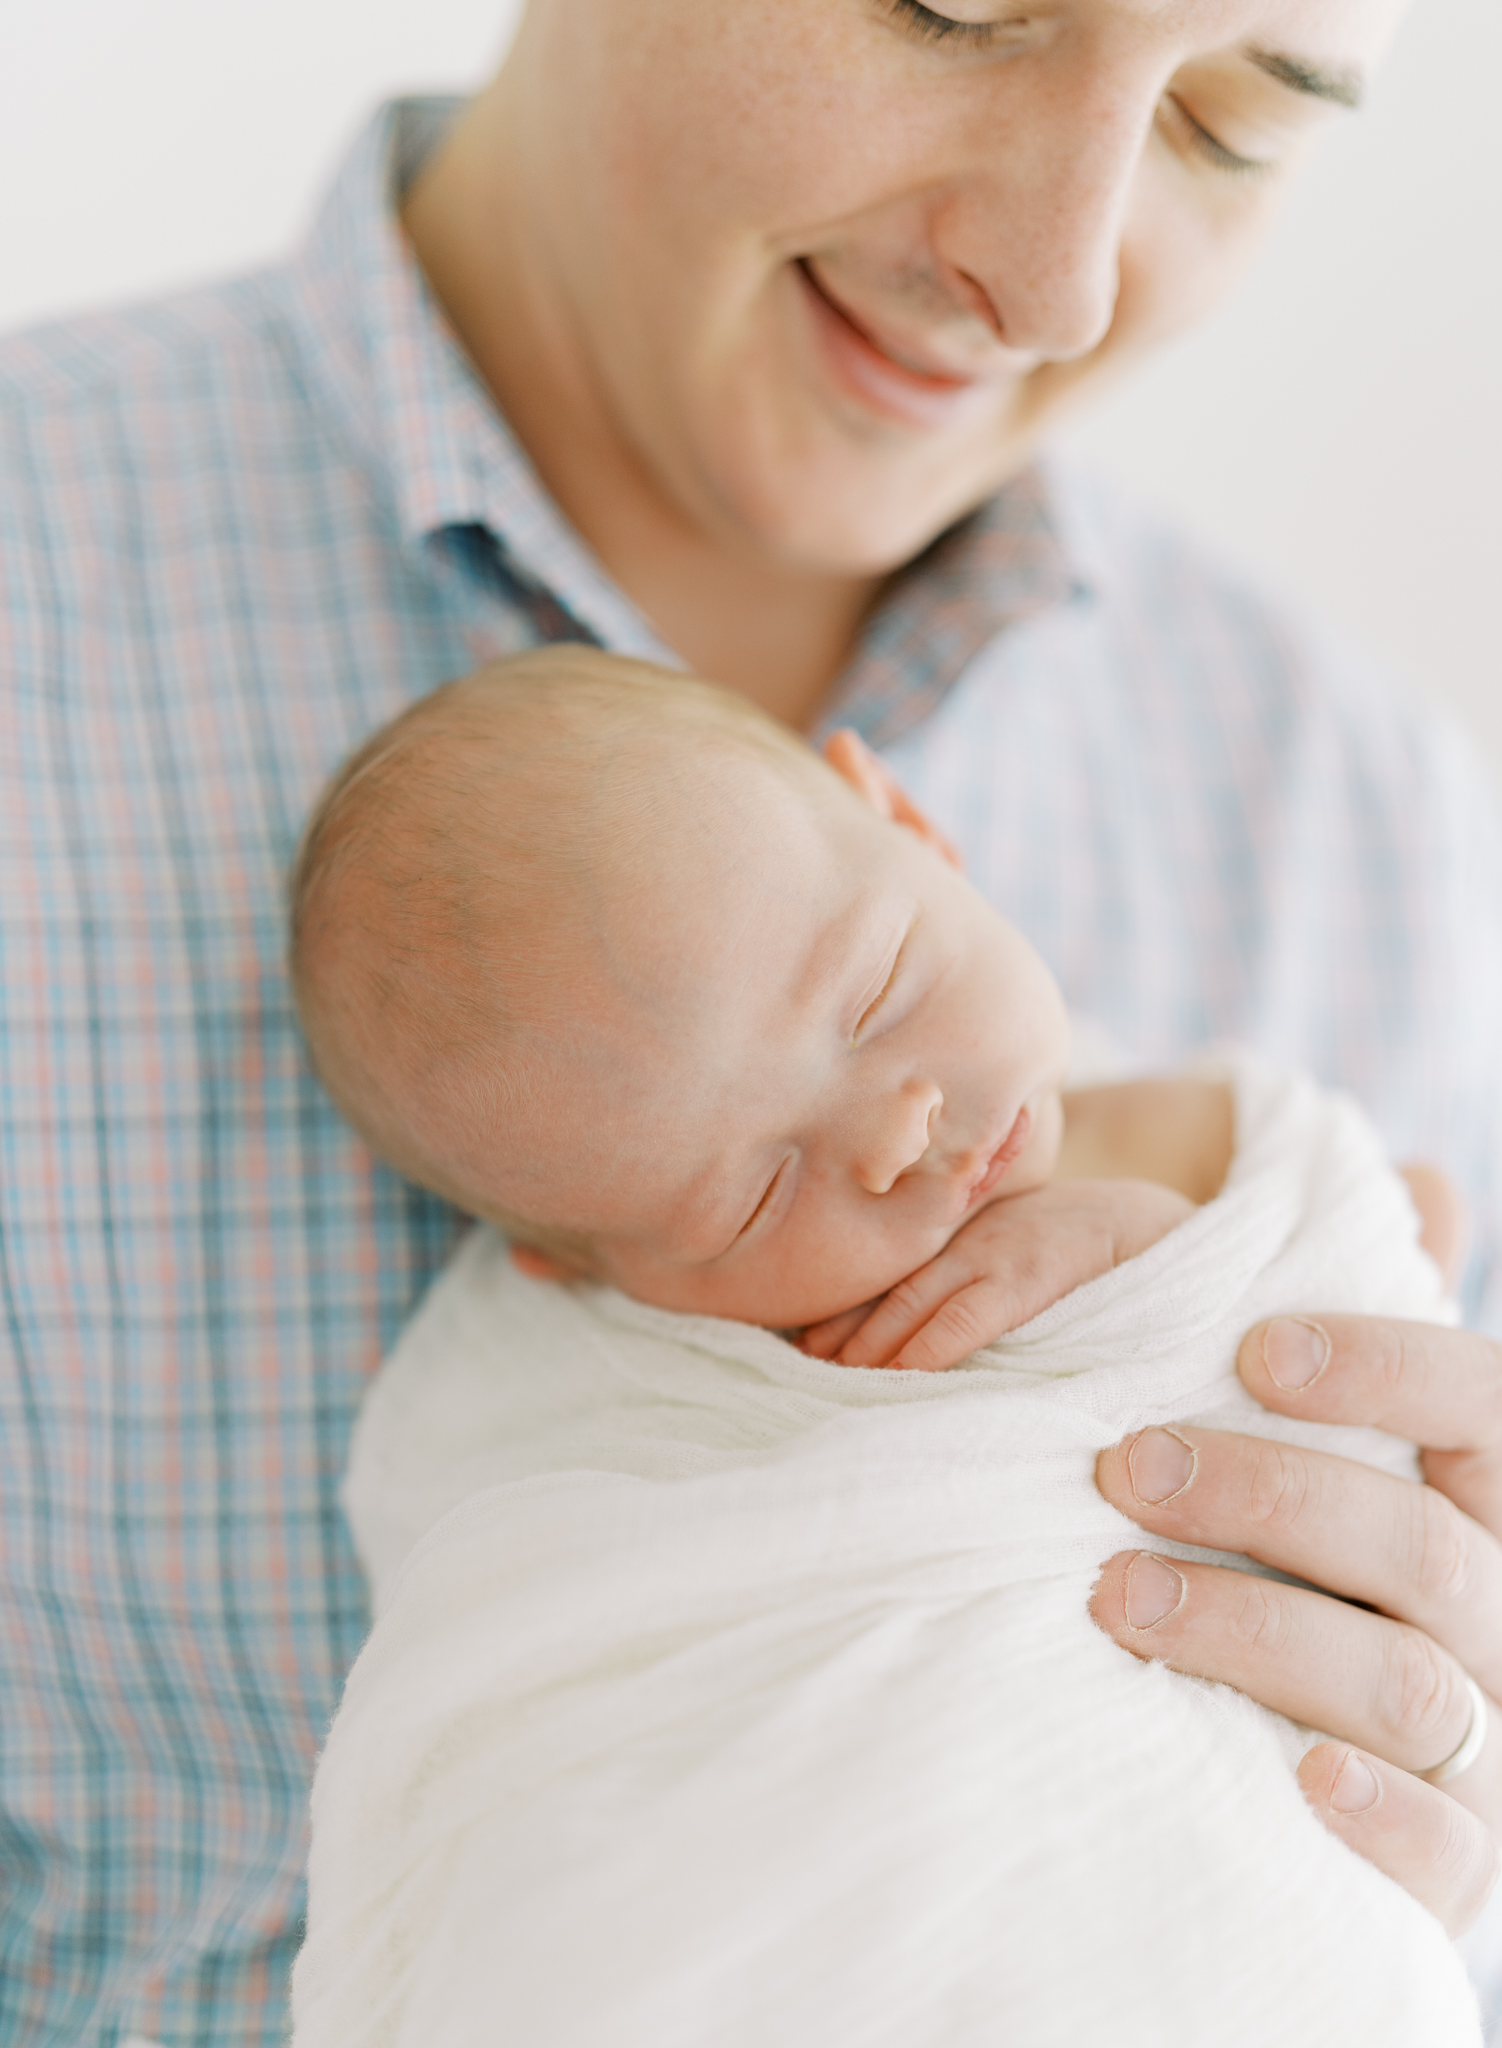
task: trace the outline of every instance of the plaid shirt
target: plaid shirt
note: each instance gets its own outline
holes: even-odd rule
[[[386,109],[355,148],[308,244],[290,266],[177,301],[16,337],[0,348],[0,2035],[13,2048],[92,2048],[132,2033],[223,2048],[280,2041],[302,1895],[307,1778],[366,1623],[364,1591],[335,1497],[361,1389],[455,1239],[456,1217],[372,1163],[310,1077],[283,975],[283,877],[304,815],[327,773],[378,721],[486,654],[561,635],[665,657],[653,631],[564,523],[440,321],[391,219],[392,198],[447,118],[442,104]],[[1335,644],[1066,474],[1022,480],[915,564],[874,619],[828,714],[865,732],[962,844],[978,883],[1038,941],[1072,1000],[1153,1065],[1228,1033],[1354,1088],[1398,1150],[1447,1160],[1473,1194],[1487,1282],[1497,1251],[1495,1164],[1502,1149],[1502,886],[1488,799],[1456,745],[1388,699]]]

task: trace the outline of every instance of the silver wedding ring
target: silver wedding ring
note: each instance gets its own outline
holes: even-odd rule
[[[1488,1703],[1478,1684],[1468,1676],[1466,1682],[1471,1700],[1471,1718],[1465,1735],[1453,1753],[1439,1764],[1422,1774],[1431,1784],[1439,1785],[1456,1777],[1471,1767],[1479,1757],[1486,1743],[1489,1727]]]

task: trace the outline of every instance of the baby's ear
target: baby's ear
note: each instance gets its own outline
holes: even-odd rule
[[[842,728],[833,733],[824,744],[823,755],[829,766],[881,816],[912,831],[956,870],[963,872],[963,859],[952,841],[934,825],[907,794],[889,769],[852,729]]]

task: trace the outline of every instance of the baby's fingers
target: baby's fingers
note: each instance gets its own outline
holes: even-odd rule
[[[931,1262],[903,1280],[882,1299],[837,1354],[840,1364],[942,1372],[1036,1315],[1094,1270],[1094,1266],[1083,1275],[1060,1274],[1034,1256],[1031,1234],[1024,1230],[1002,1237],[994,1223],[986,1231],[973,1224]]]
[[[1006,1291],[988,1276],[961,1288],[942,1303],[934,1315],[908,1339],[891,1362],[896,1369],[938,1372],[950,1369],[1026,1317]]]
[[[836,1357],[841,1364],[865,1368],[885,1367],[893,1363],[909,1339],[927,1324],[948,1298],[971,1277],[970,1272],[960,1269],[941,1253],[939,1258],[904,1279],[866,1313],[856,1329],[848,1335],[835,1353],[824,1352],[819,1355]]]
[[[896,1286],[838,1353],[841,1364],[942,1372],[1038,1312],[1010,1275],[975,1270],[973,1262],[957,1254],[944,1254]]]
[[[849,1310],[806,1327],[796,1339],[797,1347],[808,1355],[827,1361],[834,1360],[851,1337],[862,1327],[877,1305],[876,1301],[868,1301]]]

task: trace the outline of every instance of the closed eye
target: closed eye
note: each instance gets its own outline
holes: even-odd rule
[[[918,40],[932,44],[945,43],[951,48],[994,49],[1017,45],[1035,33],[1038,24],[1026,11],[1008,12],[992,19],[976,21],[955,16],[924,4],[922,0],[885,0],[889,10],[908,34]]]
[[[858,1044],[889,998],[898,979],[907,945],[908,934],[905,933],[892,960],[890,967],[879,989],[863,1009],[857,1020],[851,1035],[851,1046]]]
[[[792,1154],[781,1162],[768,1183],[755,1207],[740,1228],[732,1242],[732,1247],[741,1242],[760,1220],[766,1216],[772,1208],[776,1194],[791,1163]]]
[[[852,1043],[858,1042],[863,1031],[879,1011],[890,992],[896,977],[896,962],[881,989],[859,1017],[852,1035]]]
[[[956,43],[987,44],[996,39],[1000,25],[993,22],[969,22],[943,14],[923,4],[921,0],[891,0],[893,12],[922,39],[933,42],[948,40]]]
[[[1182,126],[1191,147],[1213,167],[1230,175],[1253,176],[1272,168],[1267,162],[1243,156],[1226,148],[1211,131],[1204,127],[1175,95],[1169,94],[1163,103]]]

